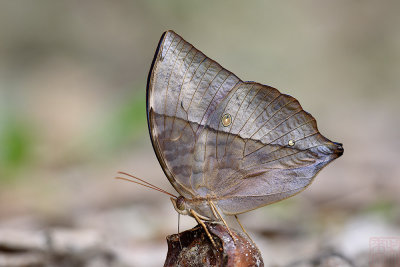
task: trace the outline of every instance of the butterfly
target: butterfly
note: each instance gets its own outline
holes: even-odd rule
[[[192,216],[207,230],[202,221],[225,222],[224,216],[240,214],[294,196],[308,187],[319,171],[329,163],[343,154],[343,145],[330,141],[319,133],[315,118],[304,110],[294,97],[281,93],[275,88],[255,82],[244,81],[201,52],[173,31],[167,31],[161,36],[150,70],[147,83],[147,115],[149,132],[154,150],[165,174],[180,196],[171,198],[174,207],[178,213]]]

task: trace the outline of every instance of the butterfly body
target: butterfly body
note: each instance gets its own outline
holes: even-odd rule
[[[319,133],[315,118],[305,111],[294,97],[280,93],[277,89],[255,82],[244,82],[231,72],[206,56],[174,32],[168,31],[161,37],[148,78],[147,91],[147,110],[149,130],[153,146],[159,161],[168,179],[181,196],[177,199],[172,199],[175,208],[179,213],[198,217],[203,220],[218,221],[222,219],[221,215],[235,215],[288,198],[304,190],[313,180],[318,172],[330,162],[343,154],[343,148],[341,144],[330,141]]]

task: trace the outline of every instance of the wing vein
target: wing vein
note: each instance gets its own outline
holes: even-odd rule
[[[196,94],[199,87],[206,74],[211,66],[213,62],[211,61],[207,68],[206,69],[199,82],[197,85],[195,90],[190,101],[189,105],[187,109],[187,113],[189,113],[189,110],[193,101],[195,94]],[[189,121],[189,114],[187,120]]]
[[[169,74],[168,79],[168,83],[166,89],[165,97],[164,102],[164,111],[163,122],[164,126],[163,131],[165,131],[166,127],[166,116],[165,116],[167,113],[166,106],[167,108],[168,90],[169,86],[171,77],[173,72],[174,72],[177,60],[179,58],[179,54],[180,54],[184,46],[183,44],[179,52],[176,57],[172,68],[170,73]],[[181,39],[178,43],[175,49],[170,53],[174,53],[177,50],[179,45],[183,39],[181,37]],[[163,142],[164,144],[164,141]]]
[[[252,123],[254,123],[263,113],[267,108],[281,96],[283,95],[281,94],[279,94],[274,98],[267,104],[265,106],[261,111],[259,115],[254,119]],[[252,134],[249,139],[251,139],[254,135],[254,134],[260,130],[262,126],[260,126],[255,133]]]
[[[189,121],[189,118],[188,111],[190,107],[191,103],[190,103],[187,109],[185,110],[182,104],[182,107],[186,114],[186,119],[187,123],[186,124],[183,128],[182,130],[183,132],[188,124],[190,128],[193,133],[193,136],[196,136],[196,134],[192,126]],[[207,57],[204,57],[204,58],[199,64],[196,68],[196,69],[193,74],[190,80],[189,79],[189,84],[192,81],[196,74],[198,70],[202,63],[203,64],[205,60],[206,62]],[[194,96],[193,94],[192,98],[193,100],[193,96]],[[207,69],[208,71],[208,66]]]
[[[279,139],[288,134],[305,125],[306,125],[311,122],[315,121],[314,117],[313,119],[306,122],[292,129],[284,134],[273,140],[269,142],[262,147],[266,147],[264,146],[269,145],[273,142],[274,142]]]
[[[176,106],[173,118],[173,120],[170,133],[170,138],[171,138],[173,131],[176,116],[180,98],[182,90],[184,89],[184,82],[186,78],[186,76],[193,62],[193,61],[197,54],[197,50],[196,52],[191,60],[190,64],[189,65],[184,74],[181,85],[178,88],[180,87],[181,88],[178,95]],[[192,49],[194,48],[192,44],[190,49],[184,59],[182,64],[184,64],[184,61],[189,54]]]
[[[216,92],[214,93],[213,97],[209,103],[206,109],[203,114],[202,119],[201,119],[198,127],[196,131],[197,133],[202,124],[202,123],[206,114],[212,103],[216,95],[219,91],[220,89],[226,81],[231,75],[231,73],[228,74],[228,75],[221,84],[218,88]],[[207,91],[211,84],[217,76],[217,75],[224,69],[222,68],[213,79],[210,83],[207,89]]]
[[[300,110],[299,110],[293,114],[290,115],[283,120],[274,127],[271,129],[265,134],[259,138],[260,140],[267,135],[277,128],[283,123],[289,119],[302,111],[304,110],[300,107]]]
[[[235,172],[228,177],[227,180],[231,179],[233,176],[241,171],[244,171],[249,170],[255,166],[264,164],[276,161],[277,160],[283,159],[283,158],[292,156],[302,152],[310,150],[310,149],[322,146],[324,145],[316,145],[303,150],[298,150],[294,153],[283,156],[279,158],[264,162],[255,164],[255,165],[248,166],[245,168]],[[231,188],[235,186],[243,180],[241,177],[238,181],[232,184],[228,187],[225,187],[223,191],[220,192],[225,192]],[[264,168],[267,169],[279,169],[277,168]],[[280,149],[280,148],[276,150],[272,152],[274,152]],[[263,167],[262,169],[264,169]]]
[[[250,138],[251,138],[260,130],[279,112],[285,107],[291,103],[297,100],[293,99],[290,101],[289,101],[273,113],[258,129],[257,131],[252,134]]]
[[[232,88],[232,90],[230,92],[231,95],[224,108],[224,112],[226,108],[229,104],[231,100],[236,92],[240,87],[241,86],[240,84],[237,88],[237,84],[241,82],[240,79]],[[216,136],[216,158],[218,162],[218,139],[219,129],[221,124],[219,121],[218,126],[218,128]],[[236,89],[233,93],[233,91],[236,87]],[[228,93],[227,97],[229,95]]]
[[[253,88],[255,84],[253,83],[251,87],[249,89],[245,96],[241,102],[240,106],[239,107],[236,112],[235,116],[233,117],[233,121],[228,133],[225,140],[225,147],[224,154],[221,160],[223,160],[225,158],[227,150],[227,145],[229,137],[231,133],[233,127],[236,121],[237,116],[245,100],[250,92]]]

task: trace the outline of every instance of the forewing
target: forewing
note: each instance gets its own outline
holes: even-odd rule
[[[195,149],[198,137],[218,105],[226,96],[240,81],[235,75],[221,67],[218,63],[210,59],[174,32],[168,30],[162,37],[155,55],[148,79],[147,92],[147,109],[149,130],[155,152],[166,175],[171,183],[178,192],[186,197],[198,195],[193,188],[191,178],[196,159]]]
[[[296,99],[288,95],[281,94],[278,90],[271,87],[251,82],[246,82],[234,88],[220,104],[207,122],[207,126],[198,138],[203,142],[206,148],[203,158],[203,181],[195,185],[196,188],[202,188],[215,196],[219,208],[226,214],[236,214],[248,211],[289,197],[301,191],[309,185],[319,170],[343,153],[342,145],[330,141],[319,133],[315,119],[308,113],[304,111]],[[224,125],[221,118],[227,113],[232,117],[230,125]]]

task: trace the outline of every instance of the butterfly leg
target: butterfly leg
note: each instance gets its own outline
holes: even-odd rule
[[[190,209],[189,211],[200,225],[203,227],[213,246],[214,248],[218,250],[217,246],[209,231],[208,230],[208,229],[202,220],[197,216],[196,212]],[[223,249],[219,249],[220,251]]]
[[[182,245],[180,237],[180,213],[178,213],[178,237],[181,250],[182,250]]]
[[[240,222],[237,216],[238,215],[234,215],[238,223],[243,231],[253,243],[254,243],[254,242],[250,236],[244,228],[242,224]]]
[[[217,209],[214,203],[210,200],[209,199],[209,203],[212,210],[214,214],[216,213],[219,215],[215,217],[219,217],[226,227],[229,233],[232,238],[233,242],[235,243],[236,240],[231,231],[229,227],[224,219]]]
[[[218,214],[216,213],[216,209],[215,209],[213,204],[211,204],[211,202],[209,199],[207,200],[210,206],[212,212],[215,218],[219,218]]]

